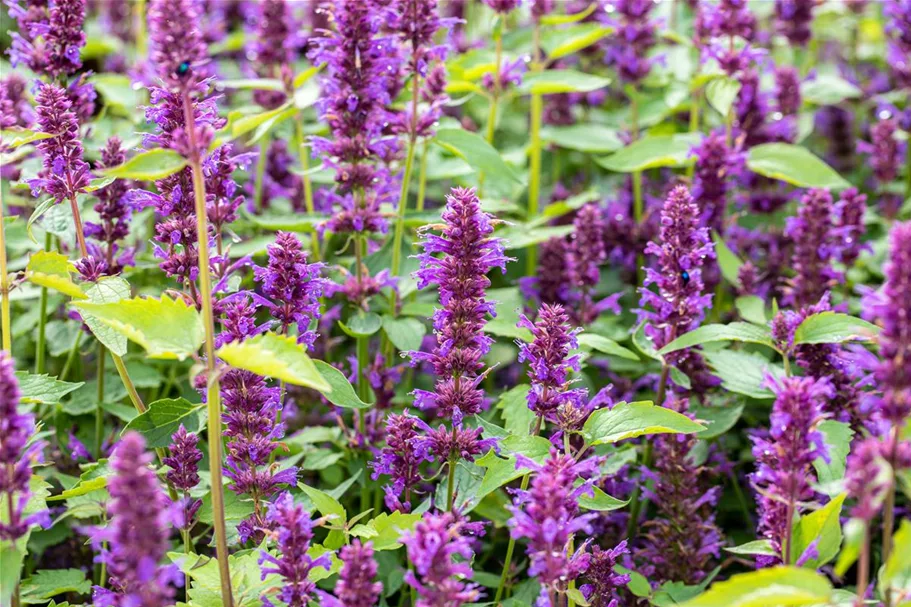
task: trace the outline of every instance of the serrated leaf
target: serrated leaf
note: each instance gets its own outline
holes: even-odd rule
[[[644,137],[628,145],[610,156],[596,159],[597,164],[610,171],[625,173],[631,173],[661,167],[682,167],[694,162],[691,152],[692,147],[698,143],[698,135],[688,134],[678,135],[656,135]]]
[[[131,291],[129,283],[120,276],[103,277],[88,288],[85,293],[89,301],[95,303],[115,303],[130,297]],[[124,356],[127,352],[127,337],[113,328],[100,321],[87,312],[82,314],[83,320],[95,336],[109,351],[118,356]]]
[[[312,361],[322,378],[331,387],[331,391],[323,392],[324,397],[333,404],[342,407],[352,409],[366,409],[372,407],[373,403],[366,403],[359,398],[354,388],[346,377],[341,371],[325,362],[320,360],[314,360]]]
[[[79,286],[71,278],[71,274],[74,270],[73,264],[63,255],[57,252],[39,251],[32,254],[26,267],[27,279],[34,284],[58,291],[76,299],[85,299],[86,295]]]
[[[782,367],[769,361],[758,353],[727,349],[715,351],[706,351],[701,354],[713,369],[713,374],[722,380],[722,385],[726,390],[758,399],[771,399],[775,396],[765,385],[766,376],[771,375],[777,378],[784,377],[785,373]]]
[[[194,307],[190,307],[182,300],[174,300],[162,295],[161,299],[140,297],[109,303],[81,302],[73,304],[78,310],[87,312],[99,321],[117,331],[144,348],[150,358],[173,359],[183,360],[197,351],[205,338],[205,331],[200,314]]]
[[[383,329],[389,340],[397,349],[403,352],[414,351],[419,350],[427,329],[424,323],[417,319],[412,317],[403,317],[397,318],[387,315],[382,318]]]
[[[324,516],[333,516],[332,524],[344,526],[348,519],[346,510],[342,504],[336,499],[324,492],[320,490],[302,483],[298,483],[299,488],[308,496],[313,503],[316,509]]]
[[[754,343],[775,347],[770,330],[766,327],[760,327],[749,323],[739,322],[733,322],[726,325],[720,324],[703,325],[679,337],[659,350],[658,354],[662,356],[675,351],[707,343],[726,341],[730,341]]]
[[[796,562],[812,544],[819,556],[806,559],[803,566],[815,570],[832,560],[838,553],[841,546],[842,538],[840,517],[846,494],[842,493],[829,501],[825,506],[811,513],[800,517],[793,530],[791,561]]]
[[[631,403],[622,402],[609,409],[600,409],[594,412],[585,423],[582,432],[588,442],[594,445],[615,443],[623,440],[645,435],[673,433],[691,434],[704,430],[704,426],[675,411],[644,401]]]
[[[22,604],[43,604],[53,597],[61,594],[70,593],[81,595],[87,594],[91,591],[92,583],[81,569],[69,569],[39,570],[22,582],[20,589]]]
[[[187,165],[187,160],[179,153],[170,149],[157,148],[136,155],[120,165],[96,171],[98,174],[109,177],[147,181],[153,181],[162,179],[179,171]]]
[[[691,406],[689,410],[699,422],[705,423],[706,429],[696,434],[696,437],[703,440],[708,440],[722,435],[732,428],[740,418],[744,409],[744,404],[737,404],[729,403],[724,406],[707,406],[695,405]]]
[[[596,350],[602,353],[630,360],[636,361],[640,360],[639,356],[634,352],[620,345],[615,341],[604,336],[592,333],[582,333],[577,336],[578,343],[581,348],[589,350]]]
[[[793,567],[779,566],[736,575],[727,580],[713,584],[708,591],[693,599],[682,604],[683,607],[796,607],[826,604],[832,592],[832,586],[826,578],[810,570]]]
[[[523,384],[514,387],[501,394],[497,407],[501,412],[504,422],[505,429],[508,433],[523,436],[529,433],[536,414],[528,407],[527,396],[531,387],[527,384]]]
[[[783,181],[803,188],[826,188],[836,190],[842,190],[848,188],[850,184],[822,160],[803,147],[786,143],[769,143],[756,146],[749,150],[747,158],[747,167],[752,171],[769,178]]]
[[[32,226],[37,221],[51,208],[57,203],[56,198],[49,198],[42,201],[36,205],[34,210],[27,221],[26,230],[30,239],[37,244],[37,242],[32,232]]]
[[[397,511],[390,514],[382,513],[365,524],[359,524],[352,529],[352,535],[370,538],[375,551],[381,551],[397,549],[401,547],[400,541],[404,533],[411,531],[421,519],[423,515],[416,513],[405,513]]]
[[[813,464],[817,474],[817,479],[820,484],[826,485],[840,481],[844,478],[846,470],[846,462],[854,432],[848,423],[831,420],[824,420],[818,425],[818,429],[823,435],[823,441],[826,448],[827,459],[819,457],[814,460]]]
[[[881,329],[875,325],[859,318],[836,312],[823,312],[806,317],[794,332],[794,345],[806,344],[837,343],[853,340],[869,340],[878,335]]]
[[[750,556],[770,556],[774,557],[779,555],[768,539],[751,541],[735,547],[725,547],[724,551],[734,554]]]
[[[83,386],[84,382],[73,383],[58,380],[46,374],[36,375],[23,371],[18,371],[14,374],[18,380],[22,403],[36,403],[52,405],[58,404],[64,396]]]
[[[269,332],[245,341],[226,344],[217,351],[217,356],[232,366],[291,384],[312,388],[326,394],[332,392],[332,387],[318,370],[302,345],[298,344],[294,337],[279,335]]]
[[[54,133],[46,133],[39,131],[34,131],[26,129],[10,129],[0,131],[0,140],[2,140],[4,146],[10,149],[14,149],[23,145],[54,137]]]
[[[188,432],[197,432],[200,428],[200,414],[204,409],[204,405],[193,404],[183,398],[172,399],[166,398],[149,403],[147,411],[139,415],[126,425],[125,431],[136,431],[144,437],[149,448],[164,448],[171,444],[171,436],[183,425]]]

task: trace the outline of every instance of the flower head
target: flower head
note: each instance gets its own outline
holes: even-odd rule
[[[123,241],[129,234],[129,222],[132,212],[125,196],[130,186],[123,180],[115,180],[114,182],[94,192],[99,201],[93,206],[99,217],[100,223],[85,221],[85,235],[97,241],[98,257],[106,263],[105,274],[116,275],[125,267],[133,264],[133,249],[122,249],[117,243]],[[126,159],[121,140],[113,135],[101,151],[101,161],[95,164],[97,169],[111,168],[124,163]]]
[[[657,42],[657,30],[658,22],[650,15],[657,4],[651,0],[610,0],[610,5],[613,10],[608,13],[608,24],[614,26],[617,30],[613,37],[615,41],[608,49],[605,55],[606,62],[617,70],[621,79],[625,82],[635,84],[644,79],[649,73],[654,62],[647,54]]]
[[[824,294],[837,283],[840,275],[831,265],[838,250],[838,243],[834,233],[833,200],[828,190],[815,189],[810,191],[802,198],[797,217],[789,218],[785,233],[794,243],[794,253],[791,262],[796,274],[789,285],[786,301],[798,307],[809,306],[817,303]]]
[[[622,589],[628,584],[631,579],[630,575],[618,573],[615,569],[621,559],[628,554],[627,541],[623,540],[612,549],[605,550],[597,545],[592,546],[589,567],[584,576],[587,582],[579,588],[591,602],[594,607],[618,607]]]
[[[57,202],[74,199],[76,195],[85,191],[89,184],[90,176],[88,164],[84,160],[78,120],[71,110],[71,103],[64,89],[54,84],[41,84],[36,95],[36,120],[42,133],[55,135],[41,140],[36,144],[43,156],[43,170],[38,178],[30,182],[33,192],[39,189],[54,197]]]
[[[166,477],[174,488],[183,492],[183,497],[180,504],[181,508],[180,526],[186,529],[192,527],[196,514],[203,502],[199,499],[191,499],[188,492],[199,484],[198,465],[203,456],[197,445],[199,439],[198,435],[187,432],[182,423],[177,432],[172,435],[172,442],[169,448],[170,456],[163,459],[163,464],[170,467]]]
[[[818,3],[817,0],[775,0],[775,6],[776,28],[778,32],[786,37],[791,44],[798,46],[807,46],[812,34],[811,27],[813,16],[813,10]]]
[[[422,480],[420,473],[420,464],[431,459],[430,453],[419,441],[419,431],[422,427],[421,421],[406,411],[402,414],[392,414],[388,416],[386,424],[386,446],[381,449],[378,457],[371,464],[373,468],[372,478],[376,480],[381,474],[391,476],[391,483],[384,487],[386,505],[392,510],[411,511],[411,492]],[[404,502],[400,500],[404,493]]]
[[[345,546],[340,550],[339,555],[342,565],[335,588],[335,597],[320,591],[320,598],[327,607],[372,607],[377,604],[384,585],[376,580],[377,572],[377,566],[374,556],[374,551],[371,542],[363,543],[356,538],[351,544]]]
[[[6,0],[10,10],[10,16],[16,19],[19,25],[19,31],[13,34],[13,43],[8,52],[14,67],[21,63],[27,65],[33,72],[46,74],[53,78],[72,74],[82,67],[81,52],[86,42],[83,26],[86,12],[86,0],[58,0],[49,3],[27,0],[24,8],[19,4],[19,0]]]
[[[148,11],[148,27],[151,46],[150,59],[166,89],[175,92],[181,92],[193,88],[210,74],[207,70],[208,52],[200,28],[200,15],[197,8],[199,4],[191,0],[151,0]]]

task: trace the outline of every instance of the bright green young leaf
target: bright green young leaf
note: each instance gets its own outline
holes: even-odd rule
[[[705,93],[708,103],[723,116],[727,116],[740,90],[741,86],[740,82],[733,78],[726,76],[721,76],[711,80],[705,87]]]
[[[354,338],[368,337],[376,333],[383,325],[383,319],[378,315],[371,312],[360,312],[350,317],[343,323],[338,323],[345,333]]]
[[[245,116],[234,121],[231,125],[231,137],[238,138],[256,129],[261,125],[269,121],[273,121],[284,112],[289,109],[290,104],[287,103],[275,109],[248,116]]]
[[[546,126],[541,129],[540,135],[543,142],[550,143],[562,148],[590,153],[613,153],[625,146],[620,138],[617,130],[598,124],[577,124],[568,126]]]
[[[881,591],[890,588],[907,588],[911,583],[911,521],[903,519],[900,524],[898,531],[894,534],[892,543],[893,547],[889,557],[882,570],[880,585]]]
[[[598,8],[599,4],[593,1],[585,10],[577,13],[563,15],[559,14],[548,14],[540,17],[540,23],[547,26],[558,25],[563,25],[582,21],[592,14]]]
[[[17,371],[15,375],[19,383],[22,403],[36,403],[52,405],[59,403],[64,396],[83,386],[84,382],[73,383],[59,380],[46,374],[36,375],[23,371]]]
[[[593,489],[593,495],[584,494],[580,496],[578,502],[581,507],[589,510],[603,512],[615,510],[625,507],[629,502],[629,500],[620,500],[606,493],[596,486]],[[580,481],[575,484],[580,484]]]
[[[218,82],[219,88],[238,90],[258,90],[282,92],[286,89],[281,80],[276,78],[251,78],[247,79],[223,80]]]
[[[691,155],[691,149],[698,141],[698,134],[695,138],[690,134],[660,135],[647,136],[628,145],[610,156],[595,159],[598,164],[609,171],[624,173],[629,173],[662,167],[682,167],[690,164],[695,160]]]
[[[762,326],[767,325],[768,321],[765,310],[765,303],[760,297],[753,295],[739,296],[735,301],[735,306],[743,319],[751,323]]]
[[[704,594],[684,603],[682,607],[796,607],[826,604],[832,592],[832,586],[825,577],[810,570],[793,567],[779,566],[735,575],[727,580],[713,584]]]
[[[334,517],[331,522],[334,525],[343,525],[348,521],[347,513],[343,505],[336,499],[321,490],[311,487],[303,483],[298,483],[299,488],[308,496],[321,515]]]
[[[400,541],[404,533],[412,530],[421,519],[423,515],[416,513],[404,513],[396,511],[390,514],[384,512],[371,519],[368,523],[355,526],[351,531],[352,535],[368,538],[372,543],[375,551],[393,550],[402,547]]]
[[[389,340],[399,351],[405,352],[418,350],[426,333],[426,325],[418,319],[411,317],[403,317],[397,318],[387,315],[382,318],[383,329]]]
[[[323,392],[324,397],[332,403],[343,408],[356,409],[366,409],[374,406],[370,403],[365,403],[358,397],[354,388],[343,373],[339,370],[331,365],[320,360],[313,360],[312,362],[323,380],[330,386],[331,390]]]
[[[664,355],[679,350],[707,343],[725,341],[735,341],[761,344],[774,348],[770,330],[766,327],[760,327],[749,323],[733,322],[726,325],[720,324],[714,324],[704,325],[679,337],[659,350],[658,355]]]
[[[691,434],[704,430],[704,426],[673,410],[644,401],[629,403],[620,403],[609,409],[601,409],[594,412],[585,423],[582,431],[587,441],[594,445],[615,443],[623,440],[645,435],[673,433]]]
[[[508,180],[517,184],[523,183],[521,177],[503,160],[498,151],[494,148],[481,136],[461,128],[441,128],[437,132],[433,141],[448,151],[466,162],[477,171],[482,172],[490,179]]]
[[[36,205],[27,222],[26,229],[28,236],[34,243],[39,244],[32,232],[32,226],[46,213],[58,203],[54,197],[48,198],[40,202]]]
[[[183,398],[172,399],[167,398],[154,401],[148,405],[148,410],[135,418],[126,426],[125,430],[139,432],[146,440],[147,446],[151,448],[160,448],[167,447],[171,442],[171,435],[178,431],[181,424],[190,432],[197,432],[200,427],[200,417],[204,410],[204,405],[193,404]]]
[[[725,547],[724,550],[729,553],[748,556],[780,556],[772,545],[770,540],[764,539],[752,541],[735,547]]]
[[[92,581],[86,578],[85,572],[79,569],[68,569],[39,570],[23,581],[20,590],[22,604],[44,604],[50,599],[61,594],[72,593],[83,595],[89,594],[92,588]]]
[[[861,97],[862,93],[860,88],[837,75],[820,74],[813,79],[802,83],[800,89],[800,95],[803,100],[821,106],[836,105],[847,99],[855,99]]]
[[[606,337],[593,333],[581,333],[577,337],[580,348],[587,350],[595,350],[602,353],[634,361],[640,361],[639,355],[620,345],[615,341]]]
[[[187,165],[187,160],[180,154],[172,149],[156,148],[136,155],[120,165],[97,171],[97,173],[103,176],[146,181],[153,181],[162,179],[179,171]]]
[[[779,365],[772,363],[758,353],[726,349],[715,351],[707,351],[702,354],[713,370],[713,374],[722,380],[722,386],[728,391],[758,399],[771,399],[775,396],[765,385],[767,374],[779,378],[785,375],[783,368]]]
[[[544,95],[566,93],[581,93],[594,91],[606,87],[611,83],[609,79],[573,70],[545,70],[545,71],[528,74],[523,80],[519,90],[524,93]]]
[[[114,303],[130,298],[131,290],[129,283],[119,275],[110,277],[103,277],[86,289],[85,294],[90,302],[103,304]],[[84,321],[95,336],[109,351],[118,356],[124,356],[127,352],[127,337],[122,333],[98,320],[91,314],[84,312],[82,316]]]
[[[0,131],[0,140],[2,140],[4,146],[9,148],[14,149],[27,144],[54,137],[54,134],[45,133],[38,131],[33,131],[25,129],[5,130]]]
[[[278,335],[270,332],[265,333],[243,342],[235,342],[224,345],[217,352],[217,356],[233,367],[246,370],[291,384],[311,388],[327,394],[332,391],[332,387],[318,370],[302,345],[298,344],[294,337]]]
[[[819,424],[818,429],[823,435],[827,453],[827,461],[821,457],[816,458],[813,463],[819,483],[824,486],[841,481],[844,477],[846,469],[846,462],[854,432],[848,423],[831,420],[825,420]]]
[[[37,251],[30,256],[26,270],[27,279],[34,284],[58,291],[75,299],[85,299],[86,295],[79,286],[72,280],[70,275],[74,270],[73,264],[63,255],[57,252]]]
[[[516,250],[540,244],[554,238],[559,238],[567,235],[572,232],[573,228],[571,225],[567,226],[546,226],[530,228],[526,225],[511,225],[497,232],[497,236],[502,239],[506,250]]]
[[[837,343],[853,340],[867,340],[877,336],[881,329],[873,324],[858,318],[835,312],[823,312],[807,317],[795,330],[794,345],[806,344]]]
[[[139,297],[108,303],[82,302],[73,304],[80,312],[86,311],[99,321],[124,335],[129,339],[143,347],[151,358],[172,359],[183,360],[197,351],[206,337],[201,317],[198,311],[181,300],[174,300],[162,295],[161,299]]]
[[[840,518],[843,504],[846,494],[842,493],[829,501],[825,506],[809,514],[800,517],[799,521],[794,525],[793,532],[791,562],[797,562],[811,546],[819,556],[807,558],[803,566],[810,569],[815,570],[832,560],[839,552],[842,540],[842,535]]]
[[[501,412],[505,430],[510,434],[521,436],[529,435],[536,414],[528,407],[527,397],[531,387],[527,384],[519,384],[501,394],[497,407]]]
[[[747,167],[758,174],[805,188],[825,188],[840,190],[850,187],[850,184],[822,160],[803,147],[786,143],[767,143],[750,148],[747,159]]]
[[[548,31],[542,38],[542,46],[547,54],[548,60],[552,61],[575,53],[595,43],[614,32],[613,28],[603,26],[598,23],[590,23],[577,24],[564,29],[556,29]]]
[[[712,239],[714,244],[717,261],[723,277],[731,284],[735,286],[740,286],[739,272],[743,262],[727,245],[718,233],[713,230]]]

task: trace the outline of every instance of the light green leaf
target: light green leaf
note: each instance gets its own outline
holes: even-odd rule
[[[765,326],[768,322],[765,310],[765,303],[759,296],[752,295],[738,297],[735,301],[735,306],[743,319],[756,325]]]
[[[131,79],[126,75],[110,73],[101,74],[93,74],[88,80],[102,96],[106,107],[116,110],[117,114],[132,119],[134,110],[142,104],[139,88],[134,88]]]
[[[609,409],[600,409],[594,412],[585,423],[582,432],[588,442],[594,445],[615,443],[627,439],[645,435],[672,433],[690,434],[705,430],[704,426],[675,411],[646,401],[629,403],[622,402]]]
[[[400,541],[405,532],[410,532],[422,518],[423,514],[413,513],[404,513],[396,511],[391,514],[382,513],[372,519],[368,523],[355,526],[351,531],[352,535],[363,537],[369,537],[375,551],[393,550],[402,547]]]
[[[58,404],[64,396],[83,386],[84,382],[73,383],[58,380],[46,374],[36,375],[23,371],[18,371],[14,374],[18,380],[22,403],[36,403],[52,405]]]
[[[238,539],[237,525],[252,514],[254,510],[253,501],[243,496],[239,496],[232,491],[224,491],[224,503],[225,517],[230,543]],[[198,516],[200,522],[207,525],[212,525],[214,521],[211,497],[211,491],[203,496]]]
[[[501,394],[497,407],[501,412],[504,422],[505,430],[510,434],[521,436],[528,435],[536,414],[528,407],[527,396],[531,387],[527,384],[519,384]]]
[[[308,496],[313,503],[316,509],[324,516],[329,516],[334,517],[331,522],[334,525],[344,525],[347,521],[347,513],[343,505],[336,499],[321,490],[311,487],[303,483],[298,483],[299,488]]]
[[[205,332],[200,314],[195,308],[188,305],[182,300],[174,300],[162,295],[160,299],[139,297],[108,303],[83,302],[72,304],[81,312],[87,312],[99,321],[124,335],[129,339],[143,347],[151,358],[172,359],[183,360],[197,351],[205,338]]]
[[[26,270],[27,279],[32,283],[58,291],[76,299],[85,299],[86,295],[78,285],[72,280],[70,275],[74,270],[73,264],[63,255],[57,252],[39,251],[32,254],[28,262]]]
[[[323,392],[324,397],[332,403],[338,406],[351,409],[366,409],[372,407],[373,404],[363,402],[357,395],[353,387],[346,377],[341,371],[325,362],[320,360],[314,360],[312,361],[322,378],[332,388],[327,392]]]
[[[433,141],[445,149],[466,162],[477,171],[482,172],[490,179],[508,180],[517,184],[524,183],[518,174],[507,164],[503,160],[496,149],[491,146],[484,138],[477,134],[461,128],[441,128],[437,132]]]
[[[360,312],[348,318],[346,322],[339,322],[339,325],[345,333],[352,337],[357,338],[368,337],[376,333],[383,325],[383,319],[378,315],[371,312]]]
[[[770,330],[766,327],[760,327],[749,323],[739,322],[733,322],[726,325],[720,324],[714,324],[704,325],[679,337],[659,350],[658,355],[664,355],[679,350],[707,343],[725,341],[732,341],[762,344],[774,348]]]
[[[260,90],[282,92],[286,89],[281,80],[276,78],[250,78],[244,79],[223,80],[218,82],[218,88],[238,90]]]
[[[610,511],[622,508],[628,504],[630,500],[620,500],[606,493],[596,486],[593,487],[594,496],[590,496],[585,494],[579,497],[578,502],[581,507],[589,510],[603,512]]]
[[[911,583],[911,521],[903,519],[900,524],[898,531],[894,534],[892,543],[893,547],[889,557],[882,570],[880,582],[880,587],[883,591],[888,588],[908,588]]]
[[[743,262],[732,251],[717,232],[712,231],[712,239],[715,246],[716,259],[723,276],[729,283],[735,286],[740,286],[739,272]]]
[[[200,428],[200,416],[204,411],[205,406],[200,404],[193,404],[183,398],[172,399],[167,398],[154,401],[148,405],[148,410],[135,418],[126,426],[125,430],[139,432],[146,440],[147,446],[151,448],[165,448],[171,443],[171,435],[178,431],[182,424],[188,432],[197,432]]]
[[[644,137],[628,145],[610,156],[596,159],[597,163],[604,168],[611,171],[623,173],[629,173],[662,167],[682,167],[693,163],[694,159],[691,155],[691,150],[698,142],[698,137],[688,133],[676,135],[656,135]]]
[[[728,403],[723,406],[707,406],[695,405],[690,407],[690,411],[700,423],[706,423],[706,429],[696,434],[697,438],[707,440],[720,436],[732,428],[740,418],[744,408],[743,404]]]
[[[821,457],[816,458],[813,463],[819,483],[824,486],[840,481],[844,478],[846,470],[846,462],[854,432],[848,423],[831,420],[825,420],[818,425],[818,429],[823,435],[829,462]]]
[[[48,198],[40,202],[36,205],[27,222],[26,229],[28,235],[31,240],[37,244],[39,243],[35,238],[32,232],[32,226],[37,221],[54,206],[58,203],[54,197]]]
[[[839,76],[832,74],[820,74],[813,79],[802,83],[800,89],[800,95],[803,100],[821,106],[836,105],[847,99],[861,98],[862,92],[860,88]]]
[[[293,82],[293,88],[296,89],[302,86],[320,72],[326,64],[319,64],[321,65],[312,66],[296,75]]]
[[[550,94],[589,92],[603,88],[611,84],[609,79],[572,70],[547,70],[542,72],[537,72],[526,75],[520,87],[520,91],[524,93],[545,95]]]
[[[837,343],[853,340],[869,340],[878,335],[881,329],[875,325],[861,319],[844,314],[833,312],[824,312],[808,316],[795,330],[794,345],[806,344]]]
[[[724,550],[730,553],[749,556],[780,556],[772,545],[770,540],[766,539],[752,541],[735,547],[725,547]]]
[[[861,546],[865,540],[865,529],[866,525],[860,519],[852,518],[843,525],[843,547],[838,556],[834,569],[834,574],[840,577],[844,575],[856,561],[861,550]]]
[[[85,293],[89,301],[95,303],[115,303],[130,297],[131,291],[129,283],[120,276],[103,277],[87,289]],[[82,314],[83,320],[98,340],[115,355],[123,357],[127,352],[127,337],[113,328],[98,320],[87,312]]]
[[[22,604],[43,604],[53,597],[61,594],[70,593],[85,595],[91,591],[92,585],[91,580],[87,579],[83,570],[72,569],[38,570],[20,585]]]
[[[807,559],[803,566],[810,569],[815,570],[832,560],[838,554],[842,540],[840,517],[846,494],[842,493],[829,501],[825,506],[809,514],[800,517],[799,521],[794,525],[791,558],[791,562],[796,562],[812,544],[816,541],[815,549],[819,557]]]
[[[182,155],[171,149],[156,148],[136,155],[129,159],[123,164],[95,172],[103,176],[146,181],[153,181],[162,179],[179,171],[187,165],[187,161]]]
[[[596,2],[592,2],[585,10],[577,13],[563,15],[557,14],[549,14],[541,16],[540,21],[541,25],[563,25],[582,21],[593,13],[600,5]]]
[[[758,399],[771,399],[775,396],[764,384],[767,374],[777,378],[784,377],[785,373],[781,366],[770,362],[759,353],[725,349],[716,351],[706,351],[701,354],[713,369],[713,373],[722,380],[722,385],[726,390]]]
[[[4,146],[13,149],[17,148],[24,145],[56,136],[53,134],[45,133],[38,131],[33,131],[26,129],[12,129],[10,130],[4,130],[0,131],[0,140],[2,140]]]
[[[580,348],[587,350],[596,350],[602,353],[630,360],[636,361],[640,360],[639,356],[634,352],[620,345],[615,341],[604,336],[592,333],[581,333],[577,337]]]
[[[724,117],[728,115],[735,100],[741,88],[740,82],[733,78],[726,76],[721,76],[711,80],[705,87],[705,93],[708,103]]]
[[[561,238],[573,232],[573,225],[530,227],[527,225],[513,225],[501,230],[497,232],[497,237],[502,239],[506,250],[516,250],[540,244],[554,238]]]
[[[578,124],[566,126],[546,126],[541,129],[540,136],[543,142],[553,144],[562,148],[591,153],[611,153],[623,148],[624,144],[620,138],[617,130],[598,124]]]
[[[412,317],[404,317],[396,318],[385,314],[382,319],[383,329],[389,340],[397,349],[403,352],[414,351],[419,350],[423,339],[426,333],[426,327],[424,323],[417,319]]]
[[[832,586],[826,578],[810,570],[793,567],[780,566],[732,576],[729,580],[713,584],[708,591],[689,601],[683,603],[683,607],[795,607],[826,604],[832,592]]]
[[[747,167],[758,174],[805,188],[825,188],[840,190],[850,187],[850,184],[822,160],[803,147],[786,143],[767,143],[750,148],[747,159]]]
[[[575,53],[595,43],[614,32],[613,28],[603,26],[597,23],[583,23],[566,28],[550,30],[542,38],[542,46],[547,55],[548,60],[552,61]]]
[[[265,376],[284,381],[290,384],[312,388],[326,394],[332,392],[332,387],[318,370],[302,345],[298,344],[294,337],[279,335],[269,332],[245,341],[226,344],[216,354],[231,366]]]

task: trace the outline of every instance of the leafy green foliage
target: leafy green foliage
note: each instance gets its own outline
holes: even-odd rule
[[[247,341],[229,343],[219,349],[217,355],[230,365],[295,385],[309,387],[327,393],[332,392],[332,387],[323,377],[307,354],[305,348],[296,342],[295,338],[271,333],[265,333]]]
[[[608,409],[599,409],[592,414],[585,423],[582,433],[588,442],[594,445],[608,444],[645,435],[672,433],[693,433],[705,430],[704,426],[675,411],[647,402],[634,402],[632,403],[619,403]]]
[[[147,410],[127,424],[126,429],[138,432],[146,439],[147,446],[154,448],[167,447],[171,442],[171,436],[183,425],[188,432],[196,432],[200,429],[205,413],[205,404],[195,405],[184,399],[162,399],[150,403]]]

